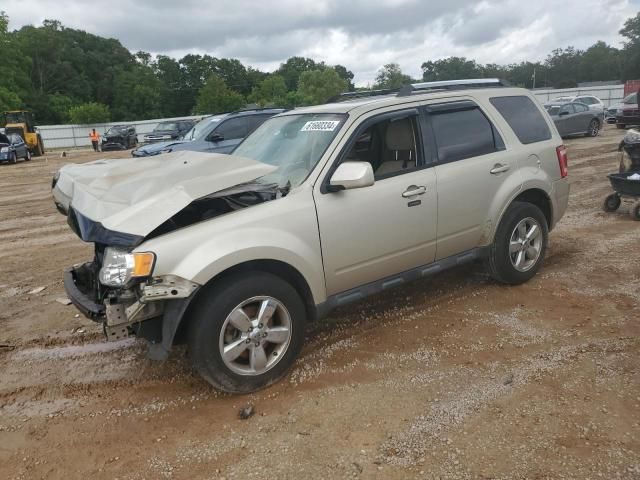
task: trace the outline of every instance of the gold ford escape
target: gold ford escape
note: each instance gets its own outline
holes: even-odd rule
[[[109,340],[134,335],[149,340],[151,358],[165,359],[174,343],[186,342],[195,369],[216,388],[231,392],[250,392],[273,383],[287,372],[302,347],[306,323],[339,306],[471,260],[483,259],[490,275],[502,283],[519,284],[536,275],[545,254],[549,232],[563,215],[568,201],[567,156],[555,126],[529,91],[501,86],[499,80],[469,80],[408,85],[395,92],[348,93],[335,103],[292,110],[269,119],[241,143],[232,155],[180,152],[139,159],[101,160],[82,165],[65,165],[53,178],[54,201],[80,239],[95,244],[95,259],[65,271],[64,282],[69,299],[89,318],[102,323]]]

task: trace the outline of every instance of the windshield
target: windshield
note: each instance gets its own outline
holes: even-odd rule
[[[189,141],[198,140],[203,140],[208,134],[213,126],[220,122],[223,117],[210,117],[203,119],[192,127],[183,137],[183,140]]]
[[[288,115],[269,119],[250,135],[237,147],[233,154],[279,167],[276,171],[261,178],[260,183],[277,183],[280,187],[291,186],[296,186],[303,182],[319,160],[337,133],[346,118],[346,114],[315,114]]]
[[[637,93],[633,93],[624,98],[623,103],[626,104],[636,104],[637,102]]]
[[[106,133],[106,135],[119,135],[122,133],[126,133],[127,127],[121,126],[114,126],[109,129]]]
[[[560,109],[560,107],[558,106],[547,105],[545,107],[549,114],[550,115],[557,115]]]
[[[153,131],[159,131],[176,130],[178,129],[177,124],[178,123],[172,122],[161,122],[155,127]]]

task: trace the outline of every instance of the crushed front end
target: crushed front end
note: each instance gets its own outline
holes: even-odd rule
[[[125,249],[96,244],[94,260],[68,269],[64,274],[64,286],[69,299],[87,318],[103,324],[104,331],[108,340],[118,340],[133,335],[141,336],[155,343],[162,343],[162,320],[165,313],[167,301],[176,302],[190,298],[200,285],[174,276],[153,277],[152,273],[155,256],[149,252],[130,252]]]

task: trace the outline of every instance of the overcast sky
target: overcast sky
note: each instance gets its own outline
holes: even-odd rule
[[[262,70],[272,71],[283,61],[294,55],[307,56],[333,64],[342,64],[354,72],[356,85],[365,85],[373,80],[378,69],[386,63],[397,62],[407,74],[421,78],[420,64],[424,61],[453,56],[463,56],[484,63],[509,63],[524,60],[543,60],[552,49],[571,45],[584,49],[599,39],[619,48],[622,39],[617,33],[626,18],[633,16],[640,10],[640,0],[352,0],[276,0],[264,1],[236,0],[109,0],[105,2],[70,0],[2,0],[1,8],[9,15],[11,30],[27,24],[40,25],[43,19],[58,19],[64,25],[119,40],[132,51],[140,50],[180,57],[187,53],[206,53],[219,57],[233,57]]]

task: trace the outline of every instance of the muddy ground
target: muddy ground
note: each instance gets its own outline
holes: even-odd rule
[[[190,370],[184,349],[178,349],[165,364],[146,360],[144,344],[133,340],[104,344],[98,327],[55,300],[64,295],[61,279],[62,268],[90,257],[92,251],[72,234],[50,200],[50,177],[61,164],[129,154],[75,153],[64,159],[54,155],[15,165],[0,165],[0,458],[0,478],[94,479],[335,478],[623,479],[640,478],[640,261],[640,222],[634,222],[623,207],[613,215],[601,212],[601,200],[610,190],[605,174],[617,170],[619,131],[608,127],[599,137],[568,140],[572,189],[569,211],[551,235],[550,250],[540,274],[524,286],[508,287],[489,281],[479,265],[457,269],[336,312],[311,327],[303,354],[290,375],[277,385],[252,396],[219,395]],[[255,415],[247,420],[238,419],[238,410],[249,403],[255,406]]]

